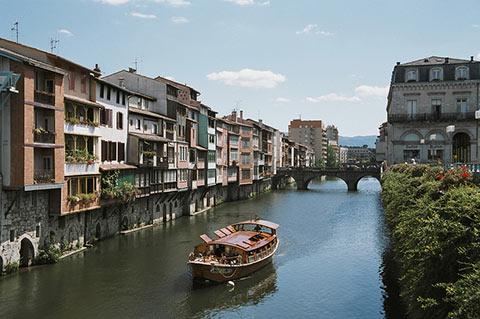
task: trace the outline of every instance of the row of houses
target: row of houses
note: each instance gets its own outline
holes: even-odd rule
[[[269,178],[280,167],[312,166],[315,162],[312,148],[289,140],[283,133],[259,120],[244,118],[242,110],[223,117],[199,100],[200,92],[189,86],[161,77],[148,77],[137,73],[134,69],[124,70],[102,77],[98,64],[93,70],[56,55],[0,38],[0,150],[1,185],[9,200],[2,200],[2,214],[8,216],[17,203],[30,193],[48,194],[47,201],[48,216],[63,216],[88,213],[109,205],[121,203],[128,199],[147,197],[157,194],[186,192],[215,186],[246,185]],[[0,243],[16,241],[27,230],[17,227],[9,220],[0,225]],[[200,205],[189,205],[187,213],[198,210]],[[41,222],[36,219],[37,231],[41,233]]]

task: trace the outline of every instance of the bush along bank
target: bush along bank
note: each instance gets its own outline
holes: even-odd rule
[[[394,166],[382,176],[382,200],[391,236],[391,244],[395,260],[400,271],[399,277],[400,295],[406,306],[410,318],[480,318],[480,192],[479,181],[467,167],[445,170],[441,167],[432,167],[425,165],[408,165],[403,164]]]

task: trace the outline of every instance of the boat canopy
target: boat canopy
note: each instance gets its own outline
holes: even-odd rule
[[[255,220],[250,220],[233,224],[234,225],[250,224],[264,226],[272,229],[276,229],[280,226],[277,224],[269,221],[257,219]]]

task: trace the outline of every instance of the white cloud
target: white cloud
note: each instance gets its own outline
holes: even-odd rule
[[[61,29],[57,31],[60,33],[62,33],[70,37],[71,36],[73,36],[73,33],[66,29]]]
[[[98,1],[104,4],[114,5],[118,5],[127,3],[131,0],[95,0]]]
[[[480,60],[480,54],[479,52],[476,56],[477,59]]]
[[[316,24],[308,24],[306,27],[301,30],[296,31],[297,36],[298,35],[305,34],[314,34],[326,36],[330,36],[335,35],[332,33],[327,31],[321,30],[318,29],[318,25]]]
[[[331,101],[342,102],[359,102],[366,98],[372,97],[382,99],[386,99],[388,94],[389,86],[384,87],[374,86],[362,85],[355,88],[355,95],[349,97],[333,93],[328,94],[317,97],[307,97],[305,101],[313,103],[318,103],[324,101],[333,102]]]
[[[262,6],[269,6],[270,5],[270,1],[265,1],[263,2],[258,2],[257,5]]]
[[[281,103],[287,103],[291,101],[290,99],[281,97],[279,97],[274,101]]]
[[[330,93],[330,94],[323,95],[318,97],[307,97],[305,101],[313,103],[318,103],[323,101],[327,101],[332,102],[330,101],[341,102],[359,102],[360,98],[356,96],[348,97],[334,93]]]
[[[472,25],[472,27],[477,28],[479,28],[480,26],[480,25],[476,24]]]
[[[230,2],[235,3],[235,4],[243,6],[248,5],[253,5],[255,3],[254,0],[225,0],[223,1]]]
[[[286,81],[286,77],[283,75],[274,73],[270,71],[265,71],[248,69],[244,69],[237,72],[228,71],[216,72],[208,74],[207,78],[211,80],[215,80],[220,81],[226,85],[237,86],[252,88],[272,88],[276,87],[280,83]]]
[[[183,17],[172,17],[171,20],[174,23],[180,24],[187,23],[190,21],[187,18]]]
[[[191,3],[191,2],[184,0],[153,0],[154,2],[161,3],[165,3],[174,7],[186,7],[192,4]]]
[[[132,12],[131,15],[138,18],[147,19],[155,19],[156,17],[155,15],[151,14],[146,14],[134,12]]]
[[[355,90],[356,95],[360,97],[370,97],[370,96],[378,98],[386,99],[388,94],[389,88],[388,86],[386,87],[371,86],[365,85],[360,85],[362,86],[358,86]]]

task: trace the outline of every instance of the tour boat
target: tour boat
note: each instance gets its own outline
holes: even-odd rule
[[[237,223],[215,231],[213,232],[218,238],[212,239],[205,234],[200,236],[204,243],[197,245],[194,250],[189,256],[189,263],[192,273],[194,279],[198,278],[218,282],[230,281],[242,277],[246,276],[271,262],[272,256],[276,252],[278,245],[277,232],[278,224],[269,221],[257,219]]]

